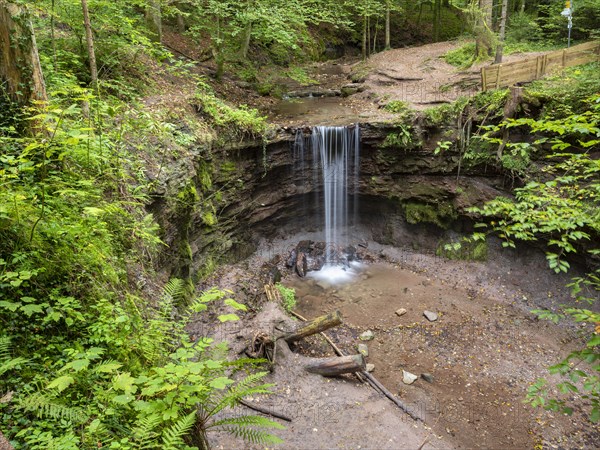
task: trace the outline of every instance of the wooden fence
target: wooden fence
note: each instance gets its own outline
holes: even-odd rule
[[[481,74],[482,78],[482,91],[510,86],[516,83],[530,81],[538,79],[554,70],[569,67],[600,60],[600,41],[594,41],[575,46],[570,48],[552,52],[525,60],[502,64],[496,64],[482,68]]]

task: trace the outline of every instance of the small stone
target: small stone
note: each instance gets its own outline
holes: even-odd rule
[[[366,364],[366,371],[369,372],[373,372],[375,368],[375,366],[376,365],[368,363],[370,364]]]
[[[361,344],[358,344],[358,350],[364,357],[368,357],[369,352],[368,350],[368,346],[365,344]]]
[[[403,371],[403,383],[410,385],[414,383],[417,380],[418,376],[404,370]]]
[[[438,314],[434,312],[425,310],[423,314],[430,322],[433,322],[438,320]]]
[[[422,373],[421,376],[425,381],[429,383],[433,383],[434,379],[432,375],[429,373]]]
[[[407,310],[405,308],[401,308],[397,310],[396,309],[395,314],[398,316],[402,316],[407,313]]]
[[[374,335],[373,331],[369,330],[363,332],[359,337],[360,340],[365,341],[369,341],[374,339]]]

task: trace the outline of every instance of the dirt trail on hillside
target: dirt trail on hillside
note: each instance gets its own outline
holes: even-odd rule
[[[365,61],[344,60],[314,64],[307,70],[319,81],[319,85],[306,88],[318,94],[319,90],[335,91],[350,87],[350,82],[359,91],[347,97],[296,99],[285,100],[267,107],[270,118],[274,122],[289,126],[308,125],[339,125],[368,120],[377,121],[392,119],[394,116],[381,108],[391,101],[404,101],[414,109],[420,110],[454,101],[460,97],[474,95],[480,90],[481,76],[481,68],[491,62],[480,63],[469,68],[461,70],[447,63],[443,58],[444,54],[460,46],[459,42],[441,42],[422,46],[389,50],[375,54]],[[505,56],[504,63],[539,55],[541,53],[523,53]],[[351,76],[359,83],[352,83]],[[328,69],[335,66],[334,72]]]

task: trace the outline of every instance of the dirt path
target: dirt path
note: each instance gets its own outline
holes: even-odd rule
[[[311,125],[339,125],[368,120],[379,121],[391,119],[395,117],[380,108],[391,101],[404,101],[414,109],[420,110],[454,101],[461,96],[472,96],[480,90],[480,69],[489,62],[477,64],[468,69],[460,70],[444,61],[443,54],[462,45],[456,42],[442,42],[422,46],[390,50],[375,54],[364,62],[356,61],[342,61],[313,64],[308,70],[319,81],[319,85],[305,88],[317,92],[321,90],[339,90],[351,83],[350,75],[361,81],[353,84],[359,91],[348,97],[305,98],[285,100],[268,106],[267,110],[270,118],[273,122],[288,126]],[[512,54],[505,58],[505,63],[537,55],[540,53]]]

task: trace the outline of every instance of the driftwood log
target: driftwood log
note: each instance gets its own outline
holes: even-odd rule
[[[340,311],[336,311],[320,317],[305,323],[296,330],[284,335],[283,338],[288,344],[339,325],[342,323],[342,317]]]
[[[304,366],[305,370],[309,372],[319,374],[325,376],[336,376],[347,373],[354,373],[364,371],[366,367],[364,357],[362,354],[327,358],[316,358]]]

